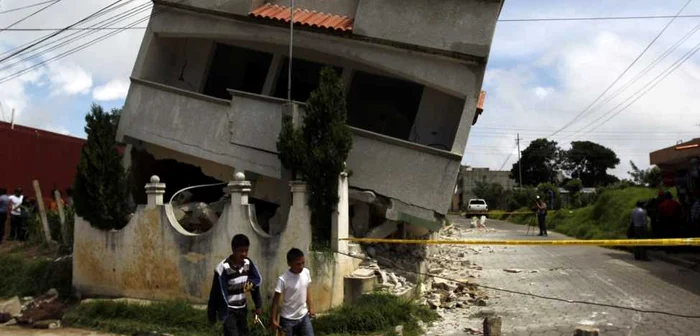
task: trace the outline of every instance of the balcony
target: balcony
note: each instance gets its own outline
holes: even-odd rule
[[[122,114],[118,134],[119,139],[134,143],[145,142],[205,160],[279,179],[282,174],[282,168],[277,158],[276,143],[283,115],[287,112],[287,102],[280,99],[231,90],[232,100],[215,98],[166,85],[140,79],[133,78]],[[449,206],[461,159],[460,155],[352,127],[353,135],[353,148],[348,159],[348,166],[354,173],[350,181],[351,187],[375,192],[429,212],[446,213]]]

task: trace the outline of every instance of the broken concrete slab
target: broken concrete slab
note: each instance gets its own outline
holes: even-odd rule
[[[11,315],[11,318],[20,314],[22,309],[22,305],[19,298],[16,296],[12,298],[3,302],[0,302],[0,313],[7,313]]]
[[[397,222],[387,220],[382,224],[378,226],[373,228],[366,234],[366,238],[372,238],[379,239],[386,238],[397,230],[398,226]]]
[[[591,327],[579,327],[574,331],[574,336],[599,336],[600,334],[599,329]]]
[[[374,277],[375,275],[375,270],[371,269],[359,268],[361,269],[357,269],[351,273],[351,277],[361,278],[365,278]]]

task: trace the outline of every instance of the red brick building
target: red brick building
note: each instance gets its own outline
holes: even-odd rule
[[[52,190],[56,188],[64,192],[66,188],[72,187],[80,157],[80,153],[85,140],[78,138],[37,129],[18,125],[12,126],[8,123],[0,122],[0,142],[2,148],[0,152],[0,187],[7,188],[10,193],[17,187],[23,188],[26,196],[30,198],[35,198],[32,183],[34,179],[38,180],[44,197],[48,199]]]

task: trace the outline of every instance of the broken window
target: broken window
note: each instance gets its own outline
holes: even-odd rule
[[[319,83],[321,69],[326,65],[323,64],[294,58],[292,66],[292,100],[302,102],[307,102],[311,92],[317,88]],[[278,98],[286,99],[288,91],[288,73],[289,59],[286,58],[282,67],[275,89],[274,96]],[[341,68],[333,67],[340,74]]]
[[[424,86],[401,80],[357,71],[353,77],[348,98],[348,124],[352,126],[404,140],[408,140],[417,114]]]
[[[204,94],[224,99],[232,98],[226,89],[230,89],[252,93],[261,94],[272,59],[272,54],[241,48],[223,44],[217,44],[210,68],[204,92]]]

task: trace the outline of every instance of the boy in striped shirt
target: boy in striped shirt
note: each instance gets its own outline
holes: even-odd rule
[[[247,236],[240,234],[234,236],[231,242],[232,254],[216,266],[207,309],[209,321],[212,326],[215,324],[217,316],[223,323],[224,336],[244,336],[249,334],[247,322],[247,304],[246,293],[250,292],[255,305],[255,315],[262,315],[262,301],[260,289],[262,278],[255,265],[247,256],[250,244]]]

